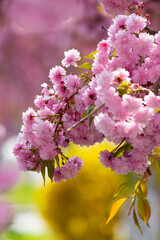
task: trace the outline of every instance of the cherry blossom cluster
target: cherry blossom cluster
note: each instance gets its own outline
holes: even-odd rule
[[[19,168],[24,171],[41,171],[45,164],[53,176],[55,181],[58,182],[65,179],[74,177],[79,171],[83,163],[81,159],[77,157],[73,157],[69,159],[63,154],[61,148],[63,147],[67,147],[70,141],[71,141],[77,144],[90,146],[96,142],[102,141],[103,137],[103,134],[96,130],[93,124],[89,128],[89,119],[74,129],[69,131],[67,130],[82,119],[82,115],[87,114],[86,110],[91,111],[94,106],[96,99],[95,90],[90,87],[90,80],[93,74],[91,73],[85,73],[78,75],[72,73],[67,74],[65,69],[71,65],[77,67],[77,61],[81,59],[80,54],[77,50],[73,49],[65,52],[65,57],[62,61],[63,66],[55,66],[50,70],[49,75],[51,86],[46,83],[42,84],[42,95],[36,96],[35,104],[38,109],[36,112],[33,108],[29,108],[23,115],[23,125],[14,148],[14,153],[17,157]]]
[[[93,64],[93,71],[96,75],[96,92],[97,100],[95,105],[97,107],[103,104],[103,110],[95,118],[94,122],[95,126],[108,140],[116,143],[120,143],[118,150],[111,153],[107,151],[101,152],[101,162],[105,167],[110,167],[118,173],[125,174],[133,170],[138,174],[143,174],[146,170],[149,163],[148,157],[155,147],[160,144],[159,138],[160,134],[158,123],[159,116],[160,100],[158,87],[160,72],[160,57],[159,53],[160,45],[160,32],[153,36],[148,33],[146,29],[148,24],[146,19],[133,13],[130,16],[119,15],[115,18],[113,23],[108,30],[108,39],[99,43],[97,48],[98,52],[95,56],[95,60]]]
[[[143,17],[135,13],[128,16],[124,15],[119,15],[113,20],[113,24],[108,29],[108,38],[99,42],[96,51],[86,57],[94,59],[92,65],[89,62],[78,65],[77,61],[81,60],[80,54],[75,48],[65,52],[65,56],[62,62],[62,66],[55,66],[49,71],[50,84],[44,83],[41,95],[36,96],[34,103],[39,110],[36,111],[30,107],[23,115],[23,125],[14,148],[14,154],[16,155],[20,169],[41,172],[44,177],[46,166],[50,178],[57,182],[70,178],[75,177],[83,164],[82,160],[78,157],[73,157],[69,159],[63,153],[63,148],[67,147],[70,141],[76,144],[89,146],[101,141],[105,138],[119,145],[112,152],[104,151],[100,152],[100,161],[105,167],[109,167],[118,173],[125,174],[133,170],[138,174],[144,174],[150,163],[150,157],[156,146],[160,145],[160,99],[159,95],[160,67],[160,31],[153,36],[150,32],[148,26],[148,17]],[[79,73],[67,73],[67,67],[73,66],[81,72]],[[140,3],[140,1],[129,1],[129,4],[135,4]],[[121,1],[120,7],[122,6],[125,1]],[[108,1],[100,1],[104,3],[108,3]],[[86,69],[84,72],[79,69]]]

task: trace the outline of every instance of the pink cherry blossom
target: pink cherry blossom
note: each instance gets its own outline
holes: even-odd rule
[[[105,138],[119,145],[119,148],[114,150],[110,153],[107,151],[101,152],[100,162],[106,167],[109,167],[118,173],[124,174],[133,171],[139,174],[144,174],[149,164],[148,157],[160,142],[159,114],[160,104],[159,90],[155,88],[155,83],[160,75],[159,32],[155,37],[146,29],[148,18],[137,15],[134,13],[130,15],[119,15],[113,20],[113,24],[109,27],[107,39],[99,42],[96,49],[97,51],[91,54],[93,61],[90,68],[77,74],[66,70],[62,67],[77,66],[77,61],[81,59],[78,50],[74,49],[65,52],[65,57],[62,61],[62,66],[56,66],[51,69],[49,75],[51,83],[43,83],[41,95],[35,97],[35,104],[38,108],[37,112],[30,107],[23,115],[23,124],[14,149],[14,153],[17,158],[19,168],[25,171],[32,170],[39,172],[44,163],[46,167],[49,160],[55,169],[53,179],[57,182],[75,177],[81,168],[82,164],[82,160],[78,157],[69,158],[63,154],[63,147],[67,147],[70,142],[84,146],[89,146],[97,142],[101,142]],[[141,4],[141,1],[107,1],[100,1],[108,9],[122,12],[128,7],[131,9]],[[116,153],[121,149],[121,154]]]
[[[78,51],[79,50],[73,49],[69,50],[64,52],[65,57],[62,61],[62,64],[63,66],[68,68],[68,67],[72,65],[73,66],[77,67],[77,63],[75,63],[81,59],[80,54]]]
[[[146,27],[147,23],[146,19],[141,17],[142,16],[139,16],[135,14],[131,14],[128,18],[126,22],[126,27],[129,32],[134,33],[139,33],[139,31],[144,29]]]

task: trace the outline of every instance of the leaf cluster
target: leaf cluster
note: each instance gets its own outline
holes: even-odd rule
[[[144,222],[145,222],[148,227],[150,227],[148,222],[150,218],[151,214],[151,210],[149,201],[147,199],[148,190],[147,186],[147,182],[148,176],[147,171],[144,176],[140,179],[139,179],[135,185],[133,193],[127,197],[120,198],[117,200],[120,194],[124,189],[127,185],[127,183],[125,183],[121,184],[118,190],[114,195],[114,199],[113,197],[114,202],[112,205],[106,224],[108,224],[117,213],[122,205],[128,200],[132,201],[127,215],[129,216],[131,214],[132,208],[133,210],[133,216],[134,222],[137,227],[142,235],[143,235],[143,233],[141,227],[139,223],[139,218]],[[138,217],[137,215],[138,212]]]

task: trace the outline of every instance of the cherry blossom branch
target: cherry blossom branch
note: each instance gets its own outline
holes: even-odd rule
[[[91,116],[94,114],[106,104],[103,104],[101,105],[90,113],[79,121],[79,122],[75,124],[71,127],[66,130],[69,131],[74,128],[81,124],[82,123],[86,120]]]
[[[147,26],[143,29],[147,31],[147,33],[152,34],[150,35],[154,35],[158,32],[154,30],[153,30]],[[129,13],[132,13],[130,14],[134,13],[131,9],[127,9]]]
[[[143,29],[147,31],[147,33],[152,34],[150,35],[154,35],[158,32],[157,31],[153,30],[147,26]]]
[[[108,32],[108,29],[103,26],[101,28],[106,31]]]

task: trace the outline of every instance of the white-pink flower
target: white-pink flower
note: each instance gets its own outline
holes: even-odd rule
[[[77,75],[73,74],[70,74],[66,76],[64,80],[65,87],[67,87],[67,88],[70,92],[71,93],[75,92],[78,88],[80,84],[80,79]]]
[[[81,59],[80,54],[78,51],[79,50],[73,49],[69,50],[64,52],[65,57],[62,61],[62,65],[67,68],[72,65],[73,66],[77,67],[77,63],[75,63]]]
[[[48,144],[42,147],[39,151],[41,159],[45,160],[49,160],[54,159],[57,154],[56,145],[53,143],[48,143]]]
[[[145,28],[147,24],[147,20],[144,18],[135,14],[131,14],[128,18],[126,22],[126,26],[128,31],[132,33],[139,33],[139,31],[144,29]]]
[[[66,72],[64,68],[60,66],[56,66],[54,67],[51,69],[50,69],[49,73],[49,77],[51,81],[53,84],[60,83],[60,81],[62,81],[64,76],[66,75]]]
[[[65,179],[68,178],[70,179],[75,177],[79,172],[83,164],[83,160],[82,162],[81,158],[77,157],[73,157],[69,159],[65,165],[61,167],[61,172]]]

